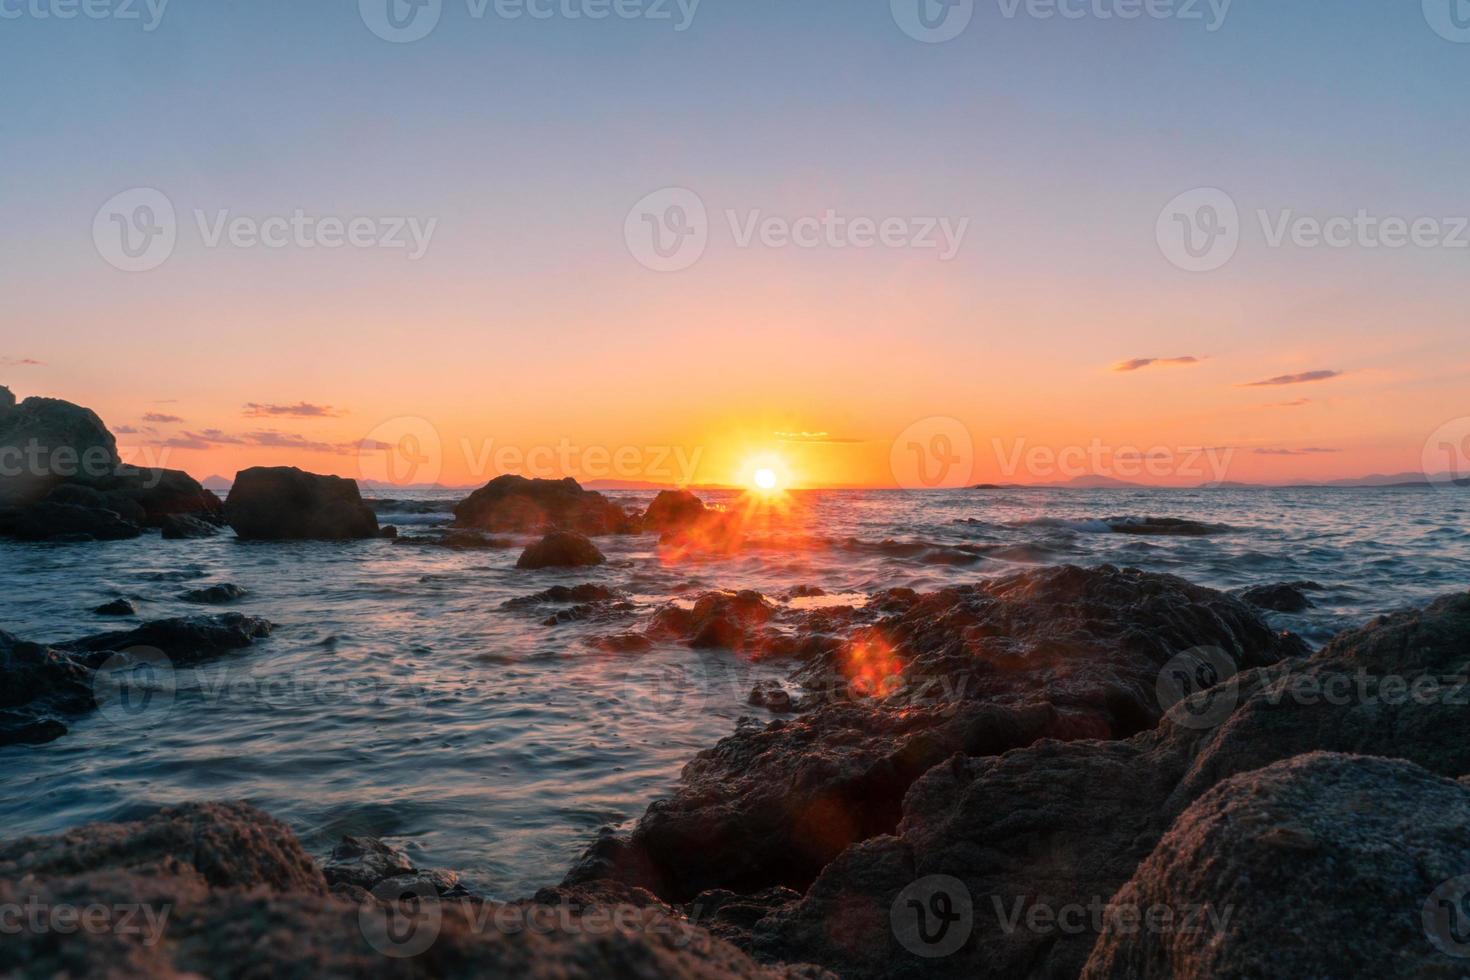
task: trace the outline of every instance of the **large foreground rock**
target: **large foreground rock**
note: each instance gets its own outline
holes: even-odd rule
[[[1381,619],[1344,634],[1316,654],[1241,674],[1177,703],[1155,729],[1121,741],[1047,741],[991,759],[959,754],[928,770],[907,792],[896,831],[850,848],[825,869],[801,900],[775,912],[753,927],[755,948],[767,956],[801,955],[851,977],[926,976],[949,977],[1078,976],[1100,936],[1090,919],[1080,930],[1009,928],[1001,911],[1087,907],[1106,903],[1146,860],[1182,813],[1226,780],[1317,750],[1401,758],[1449,779],[1470,774],[1470,741],[1450,734],[1464,730],[1466,715],[1459,679],[1470,674],[1470,595],[1459,595]],[[927,959],[901,943],[891,928],[881,928],[905,889],[935,874],[960,881],[974,904],[973,928],[962,948],[943,958]],[[1304,975],[1336,975],[1325,967]]]
[[[530,479],[513,475],[504,475],[491,481],[454,507],[456,526],[495,532],[545,532],[553,530],[573,531],[586,535],[625,533],[635,529],[636,522],[600,493],[584,490],[572,477],[561,480]]]
[[[1160,671],[1181,652],[1216,647],[1241,666],[1259,666],[1306,652],[1299,640],[1272,632],[1253,608],[1232,597],[1170,577],[1106,567],[1097,569],[1051,568],[926,595],[899,590],[877,596],[871,605],[882,618],[836,642],[803,644],[830,651],[799,675],[818,707],[792,719],[740,730],[686,765],[674,796],[655,802],[627,838],[604,834],[567,877],[570,885],[608,877],[649,890],[668,901],[686,902],[709,888],[748,893],[779,885],[802,891],[851,844],[895,831],[906,793],[918,778],[953,755],[990,757],[1045,739],[1123,738],[1153,727],[1164,711],[1157,692]],[[703,620],[697,603],[690,622],[723,623],[706,631],[710,644],[731,646],[753,624],[755,603],[737,596],[723,605],[712,601]]]
[[[440,897],[417,879],[392,879],[350,898],[328,892],[327,882],[287,827],[243,803],[182,805],[127,824],[90,824],[60,836],[0,842],[0,904],[46,908],[104,908],[100,927],[58,929],[45,920],[39,929],[23,918],[0,945],[0,974],[9,976],[226,977],[411,977],[440,976],[639,980],[650,978],[823,978],[816,969],[763,965],[667,910],[625,904],[609,907],[574,904],[555,894],[556,905],[494,905],[469,898]]]
[[[1082,974],[1090,980],[1157,980],[1274,976],[1313,977],[1464,977],[1470,941],[1462,930],[1470,867],[1470,789],[1411,764],[1368,757],[1318,753],[1305,755],[1229,779],[1207,793],[1186,810],[1112,901],[1112,914]],[[1154,925],[1130,928],[1123,916],[1131,910],[1154,914]],[[1190,910],[1206,910],[1196,921],[1189,921]]]
[[[88,482],[104,478],[116,470],[120,462],[115,439],[95,412],[59,399],[29,397],[17,405],[0,407],[0,462],[5,470],[0,476],[0,507],[22,507],[39,501],[57,485],[67,482]]]
[[[528,570],[551,568],[589,567],[603,564],[606,560],[601,551],[585,536],[572,532],[554,531],[527,547],[517,561],[517,568]]]
[[[308,473],[294,467],[256,467],[238,473],[225,504],[225,518],[240,538],[251,540],[319,539],[332,540],[368,538],[378,535],[376,514],[363,502],[356,480]]]

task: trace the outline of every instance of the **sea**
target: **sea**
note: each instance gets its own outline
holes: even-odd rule
[[[418,867],[456,869],[469,889],[495,899],[517,899],[558,881],[601,826],[626,826],[675,785],[682,765],[738,727],[774,717],[746,701],[756,682],[786,677],[790,664],[746,661],[733,653],[656,642],[649,650],[610,652],[592,642],[601,635],[640,630],[661,604],[689,602],[703,591],[753,589],[790,606],[862,604],[877,591],[901,586],[924,591],[1060,564],[1132,566],[1227,590],[1283,581],[1315,581],[1314,609],[1268,617],[1316,645],[1377,615],[1470,587],[1470,490],[1419,488],[1305,489],[844,491],[793,492],[763,507],[742,548],[733,554],[673,555],[652,535],[598,538],[608,563],[595,569],[529,572],[514,568],[519,549],[459,551],[374,540],[343,543],[244,543],[230,535],[191,541],[138,540],[77,545],[0,544],[0,630],[37,642],[57,642],[166,617],[233,611],[270,619],[278,627],[269,639],[220,660],[161,674],[148,698],[73,720],[70,733],[47,745],[0,747],[0,836],[53,833],[88,821],[129,819],[163,803],[241,798],[288,822],[311,852],[323,857],[344,834],[379,836],[406,849]],[[546,624],[547,610],[506,607],[509,599],[587,581],[621,589],[633,604],[615,620]],[[374,492],[380,521],[411,537],[447,523],[462,491]],[[1219,526],[1204,536],[1136,535],[1118,530],[1160,516]],[[227,607],[202,607],[182,600],[184,591],[227,581],[249,593]],[[93,608],[119,596],[135,602],[139,615],[119,622],[95,616]],[[652,493],[613,492],[619,504],[643,507]],[[733,492],[709,492],[709,503],[739,506]]]

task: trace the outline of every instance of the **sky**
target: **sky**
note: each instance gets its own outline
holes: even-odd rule
[[[482,483],[500,473],[695,484],[746,483],[756,468],[774,468],[787,486],[919,486],[1058,481],[1089,474],[1175,486],[1222,480],[1281,482],[1432,469],[1470,470],[1469,167],[1470,5],[1461,0],[953,0],[422,0],[251,0],[0,0],[0,168],[0,385],[95,408],[131,460],[207,475],[274,463],[386,482]]]

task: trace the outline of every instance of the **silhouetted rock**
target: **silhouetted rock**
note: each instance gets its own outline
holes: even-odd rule
[[[1225,780],[1190,806],[1110,902],[1108,923],[1081,974],[1085,978],[1189,978],[1266,976],[1463,977],[1468,937],[1460,930],[1465,887],[1445,891],[1442,908],[1435,903],[1436,889],[1470,869],[1470,789],[1407,762],[1314,752]],[[1171,927],[1159,911],[1152,927],[1124,928],[1129,910],[1168,910]],[[1206,913],[1195,920],[1186,915],[1201,908]]]
[[[128,616],[136,614],[136,610],[132,603],[125,599],[116,599],[93,609],[94,614],[105,616]]]
[[[406,853],[376,838],[344,836],[322,867],[323,876],[330,885],[349,884],[369,890],[385,879],[412,873],[415,867]]]
[[[38,542],[47,541],[72,543],[88,541],[104,541],[121,540],[139,537],[143,530],[138,524],[125,520],[116,511],[51,502],[47,500],[27,507],[15,514],[8,527],[9,533],[18,540]]]
[[[219,527],[209,522],[196,517],[185,515],[167,515],[160,523],[163,538],[168,540],[201,539],[216,536],[219,532]]]
[[[533,570],[548,568],[593,566],[603,564],[606,560],[600,550],[587,538],[580,534],[564,531],[554,531],[546,535],[539,541],[527,547],[518,560],[517,568]]]
[[[372,538],[379,532],[376,516],[363,502],[356,481],[345,478],[308,473],[294,467],[257,467],[238,472],[225,505],[225,518],[240,538],[250,540],[320,539],[329,540]]]
[[[1306,595],[1306,591],[1320,591],[1323,587],[1309,580],[1289,583],[1278,583],[1250,588],[1241,592],[1241,598],[1255,606],[1268,610],[1286,613],[1298,613],[1314,607],[1314,603]]]
[[[787,638],[764,628],[776,614],[776,608],[758,592],[748,590],[737,593],[710,592],[699,595],[691,609],[677,602],[664,605],[656,612],[648,629],[650,635],[676,639],[695,649],[721,648],[759,655],[780,649]]]
[[[186,592],[181,597],[184,601],[200,604],[226,604],[248,595],[247,589],[231,583],[222,583]]]
[[[691,492],[683,489],[660,491],[643,514],[642,524],[645,530],[661,532],[686,526],[704,519],[708,511],[702,500]]]
[[[126,501],[141,509],[142,516],[139,522],[151,527],[162,527],[167,519],[174,516],[186,516],[217,525],[224,522],[224,507],[219,497],[183,471],[164,469],[120,466],[114,473],[95,482],[95,486],[106,493],[108,499],[116,503]]]
[[[825,653],[798,673],[817,708],[763,728],[742,728],[687,764],[674,797],[654,802],[628,838],[605,837],[594,845],[567,879],[571,885],[607,876],[648,889],[668,901],[685,901],[712,887],[748,893],[776,885],[802,890],[850,844],[895,830],[905,793],[920,776],[952,755],[993,756],[1043,739],[1119,739],[1153,727],[1164,711],[1155,691],[1161,669],[1178,653],[1202,646],[1220,647],[1242,666],[1264,665],[1306,651],[1299,640],[1272,632],[1254,609],[1236,599],[1174,578],[1103,566],[1099,569],[1049,568],[926,595],[899,590],[873,597],[872,614],[883,618],[838,642],[814,643]],[[699,620],[697,610],[676,617],[687,630]]]
[[[15,396],[7,386],[0,386],[0,420],[3,420],[4,416],[16,407],[17,402]]]
[[[0,454],[7,462],[7,473],[0,477],[0,505],[18,507],[38,502],[58,484],[69,482],[88,482],[106,477],[119,466],[116,441],[98,416],[90,410],[59,399],[30,397],[0,414]]]
[[[589,535],[624,533],[635,529],[633,520],[602,494],[585,490],[573,479],[553,480],[529,479],[512,474],[495,478],[454,507],[455,525],[494,532],[540,532],[558,529]]]

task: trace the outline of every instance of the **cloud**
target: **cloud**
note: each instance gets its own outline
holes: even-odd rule
[[[332,406],[310,404],[304,401],[294,405],[286,405],[251,403],[245,405],[243,414],[248,417],[328,418],[340,416],[345,413],[334,410]]]
[[[158,424],[167,424],[180,423],[185,420],[180,417],[171,414],[155,413],[146,413],[143,417],[143,421]]]
[[[1300,407],[1311,404],[1312,400],[1307,398],[1301,398],[1289,401],[1269,404],[1261,407],[1268,408],[1287,408]]]
[[[1209,355],[1201,356],[1187,355],[1183,356],[1164,358],[1135,358],[1117,363],[1112,367],[1113,372],[1125,373],[1137,371],[1152,366],[1181,366],[1198,364],[1207,359]]]
[[[1320,454],[1331,454],[1341,452],[1341,450],[1334,448],[1309,447],[1300,449],[1274,448],[1256,448],[1253,453],[1260,455],[1283,456],[1298,456]]]
[[[21,358],[6,356],[0,358],[0,366],[9,367],[38,366],[44,366],[44,362],[29,357]]]
[[[312,440],[298,434],[281,432],[276,430],[261,430],[240,434],[231,434],[218,429],[205,429],[198,432],[185,431],[178,436],[161,441],[159,445],[171,448],[201,450],[222,446],[248,446],[295,450],[318,453],[345,455],[356,453],[367,446],[364,442],[330,443]]]
[[[789,443],[836,444],[860,444],[865,440],[859,439],[833,436],[826,432],[804,432],[772,432],[773,437],[779,441]]]
[[[1303,373],[1283,375],[1260,381],[1237,385],[1237,387],[1267,387],[1300,384],[1327,380],[1342,376],[1345,372],[1334,370],[1318,370]]]
[[[122,425],[112,428],[113,434],[132,435],[140,434],[142,430],[128,425]]]

